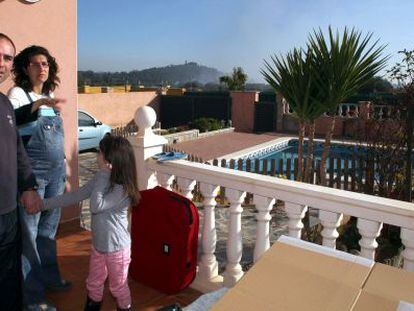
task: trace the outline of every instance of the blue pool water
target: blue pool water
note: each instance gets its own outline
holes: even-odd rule
[[[251,160],[251,167],[250,171],[255,171],[255,165],[256,158],[259,162],[259,169],[262,173],[266,163],[266,168],[267,174],[270,174],[272,162],[274,160],[275,171],[276,176],[281,171],[283,175],[287,175],[287,160],[290,159],[291,163],[290,171],[291,179],[293,179],[294,167],[294,161],[298,156],[298,140],[291,139],[287,144],[287,145],[278,149],[264,154],[260,156],[252,156],[248,158]],[[366,152],[365,148],[354,145],[332,144],[330,148],[330,153],[335,159],[333,164],[335,172],[337,170],[340,162],[340,169],[343,169],[345,165],[345,161],[348,161],[348,167],[350,171],[352,158],[359,153]],[[323,147],[323,142],[315,142],[313,148],[314,161],[321,160],[321,158]],[[308,146],[306,141],[304,144],[304,159],[306,159]],[[246,170],[246,160],[244,160],[242,166],[243,164],[242,170]],[[328,157],[327,164],[328,171],[330,167],[330,160]],[[238,169],[238,163],[236,163],[235,168]],[[336,161],[339,157],[340,161]],[[281,164],[282,166],[282,170],[280,170]]]

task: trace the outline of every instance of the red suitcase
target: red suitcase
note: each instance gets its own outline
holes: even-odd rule
[[[130,276],[137,281],[167,294],[174,294],[187,287],[194,279],[196,274],[199,221],[198,211],[193,202],[178,194],[160,187],[142,191],[139,205],[132,209],[131,237],[132,241],[131,252]]]

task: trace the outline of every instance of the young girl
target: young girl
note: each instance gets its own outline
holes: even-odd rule
[[[105,280],[109,276],[109,289],[117,301],[118,310],[131,310],[131,298],[127,278],[130,259],[130,235],[128,229],[128,209],[130,205],[135,205],[139,200],[135,162],[132,146],[127,139],[107,134],[101,141],[99,145],[100,151],[97,157],[99,169],[91,181],[76,191],[64,194],[44,201],[44,208],[48,210],[62,206],[68,206],[85,199],[90,198],[92,244],[89,273],[86,283],[88,293],[85,310],[100,310],[103,294]]]

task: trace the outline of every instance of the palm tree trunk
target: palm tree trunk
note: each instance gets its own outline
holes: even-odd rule
[[[326,162],[333,134],[335,126],[336,116],[334,115],[331,120],[330,130],[326,133],[325,141],[323,146],[322,157],[321,155],[320,175],[321,185],[326,186]]]
[[[310,179],[312,165],[313,161],[313,146],[315,130],[315,120],[312,120],[310,124],[309,123],[308,143],[308,151],[306,165],[304,177],[304,181],[306,182],[310,182],[311,178]]]
[[[303,120],[299,120],[299,129],[298,152],[298,170],[297,179],[298,181],[302,181],[303,169],[303,145],[305,133],[305,123]]]

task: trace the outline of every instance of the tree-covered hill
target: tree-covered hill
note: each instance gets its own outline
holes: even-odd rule
[[[78,86],[89,85],[123,85],[127,83],[134,85],[157,86],[162,85],[181,86],[188,82],[195,81],[202,83],[214,82],[219,83],[219,77],[223,75],[223,73],[214,68],[207,67],[193,62],[184,63],[186,64],[176,65],[171,65],[164,67],[157,67],[140,70],[135,70],[128,72],[105,72],[83,71],[78,71]]]

